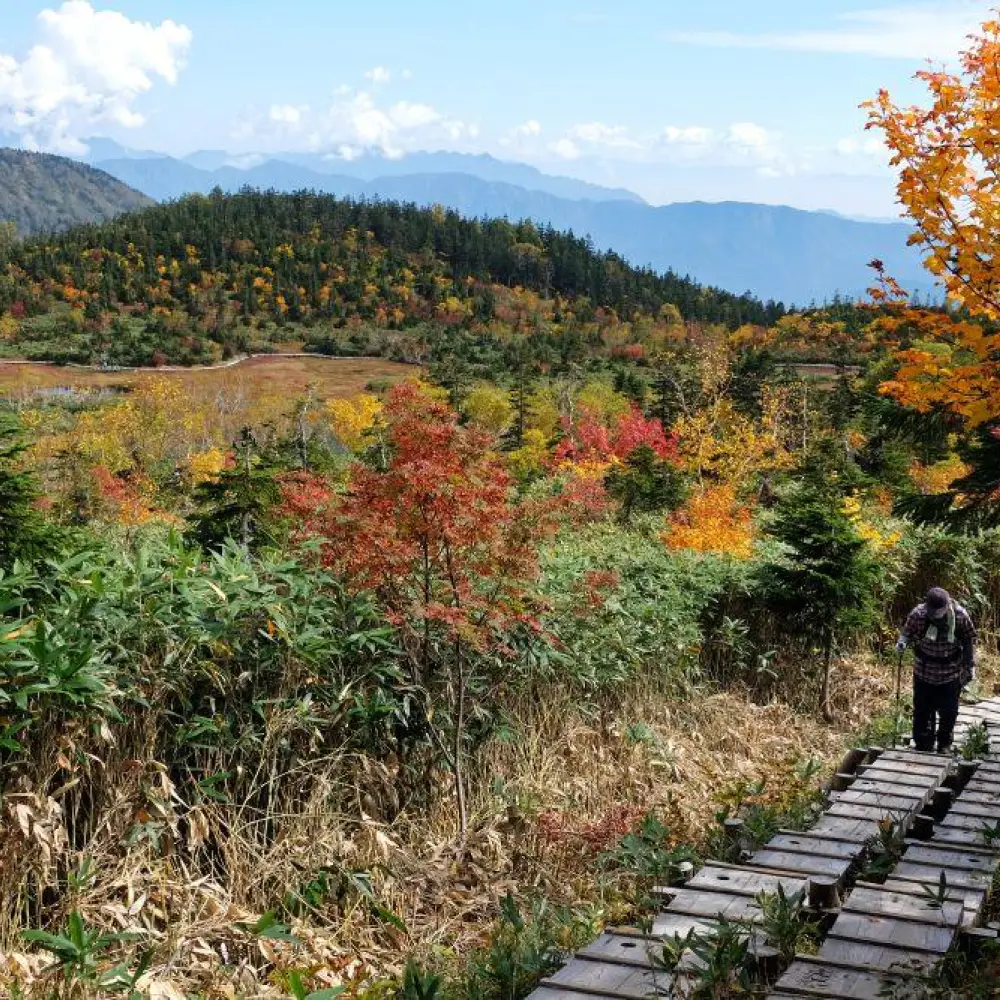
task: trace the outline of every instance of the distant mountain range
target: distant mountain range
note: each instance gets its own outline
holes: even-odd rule
[[[103,221],[121,213],[149,206],[154,201],[106,173],[78,162],[61,157],[0,148],[0,221],[13,221],[19,234],[65,229],[78,224]]]
[[[632,192],[549,175],[524,164],[504,162],[491,157],[451,153],[415,153],[395,160],[374,153],[350,160],[311,154],[283,154],[278,158],[233,155],[220,151],[200,151],[182,159],[127,148],[109,139],[90,139],[88,160],[101,170],[151,198],[162,201],[219,188],[231,192],[247,186],[284,192],[308,188],[342,197],[395,200],[425,205],[442,204],[471,217],[527,218],[590,237],[597,248],[614,250],[636,265],[686,275],[700,283],[799,306],[825,302],[837,295],[853,298],[863,295],[873,279],[867,263],[877,257],[903,286],[923,297],[934,296],[934,288],[914,249],[907,246],[908,226],[897,222],[848,218],[832,211],[810,212],[779,206],[733,202],[691,202],[652,206]]]

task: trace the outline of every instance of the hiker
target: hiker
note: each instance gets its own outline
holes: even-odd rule
[[[974,643],[976,632],[970,616],[943,588],[935,587],[929,590],[924,601],[912,610],[901,630],[895,649],[901,654],[909,644],[914,647],[913,696],[913,736],[917,751],[932,752],[936,746],[938,751],[947,751],[951,746],[959,705],[960,691],[974,679]]]

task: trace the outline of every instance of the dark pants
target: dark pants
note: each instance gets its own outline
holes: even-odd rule
[[[936,745],[938,750],[946,750],[951,746],[954,728],[958,714],[961,682],[957,680],[941,684],[932,684],[913,677],[913,738],[918,751],[933,751]]]

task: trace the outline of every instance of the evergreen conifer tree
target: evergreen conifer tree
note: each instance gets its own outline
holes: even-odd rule
[[[280,490],[275,478],[275,470],[260,453],[256,439],[249,428],[244,428],[234,447],[234,461],[231,467],[222,471],[217,478],[201,483],[193,493],[198,510],[192,519],[191,535],[200,544],[208,548],[218,548],[229,538],[251,550],[273,540],[269,523],[269,514],[280,498]]]
[[[768,533],[786,547],[783,555],[763,565],[759,579],[763,601],[785,626],[804,636],[821,653],[822,675],[820,702],[824,718],[832,720],[830,688],[833,653],[839,642],[870,627],[875,619],[875,595],[880,571],[843,507],[843,498],[812,475],[781,500]]]

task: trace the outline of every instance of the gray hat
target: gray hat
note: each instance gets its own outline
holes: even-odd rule
[[[929,611],[938,613],[947,608],[950,602],[950,596],[948,592],[942,588],[938,587],[933,587],[927,593],[925,599],[925,603]]]

